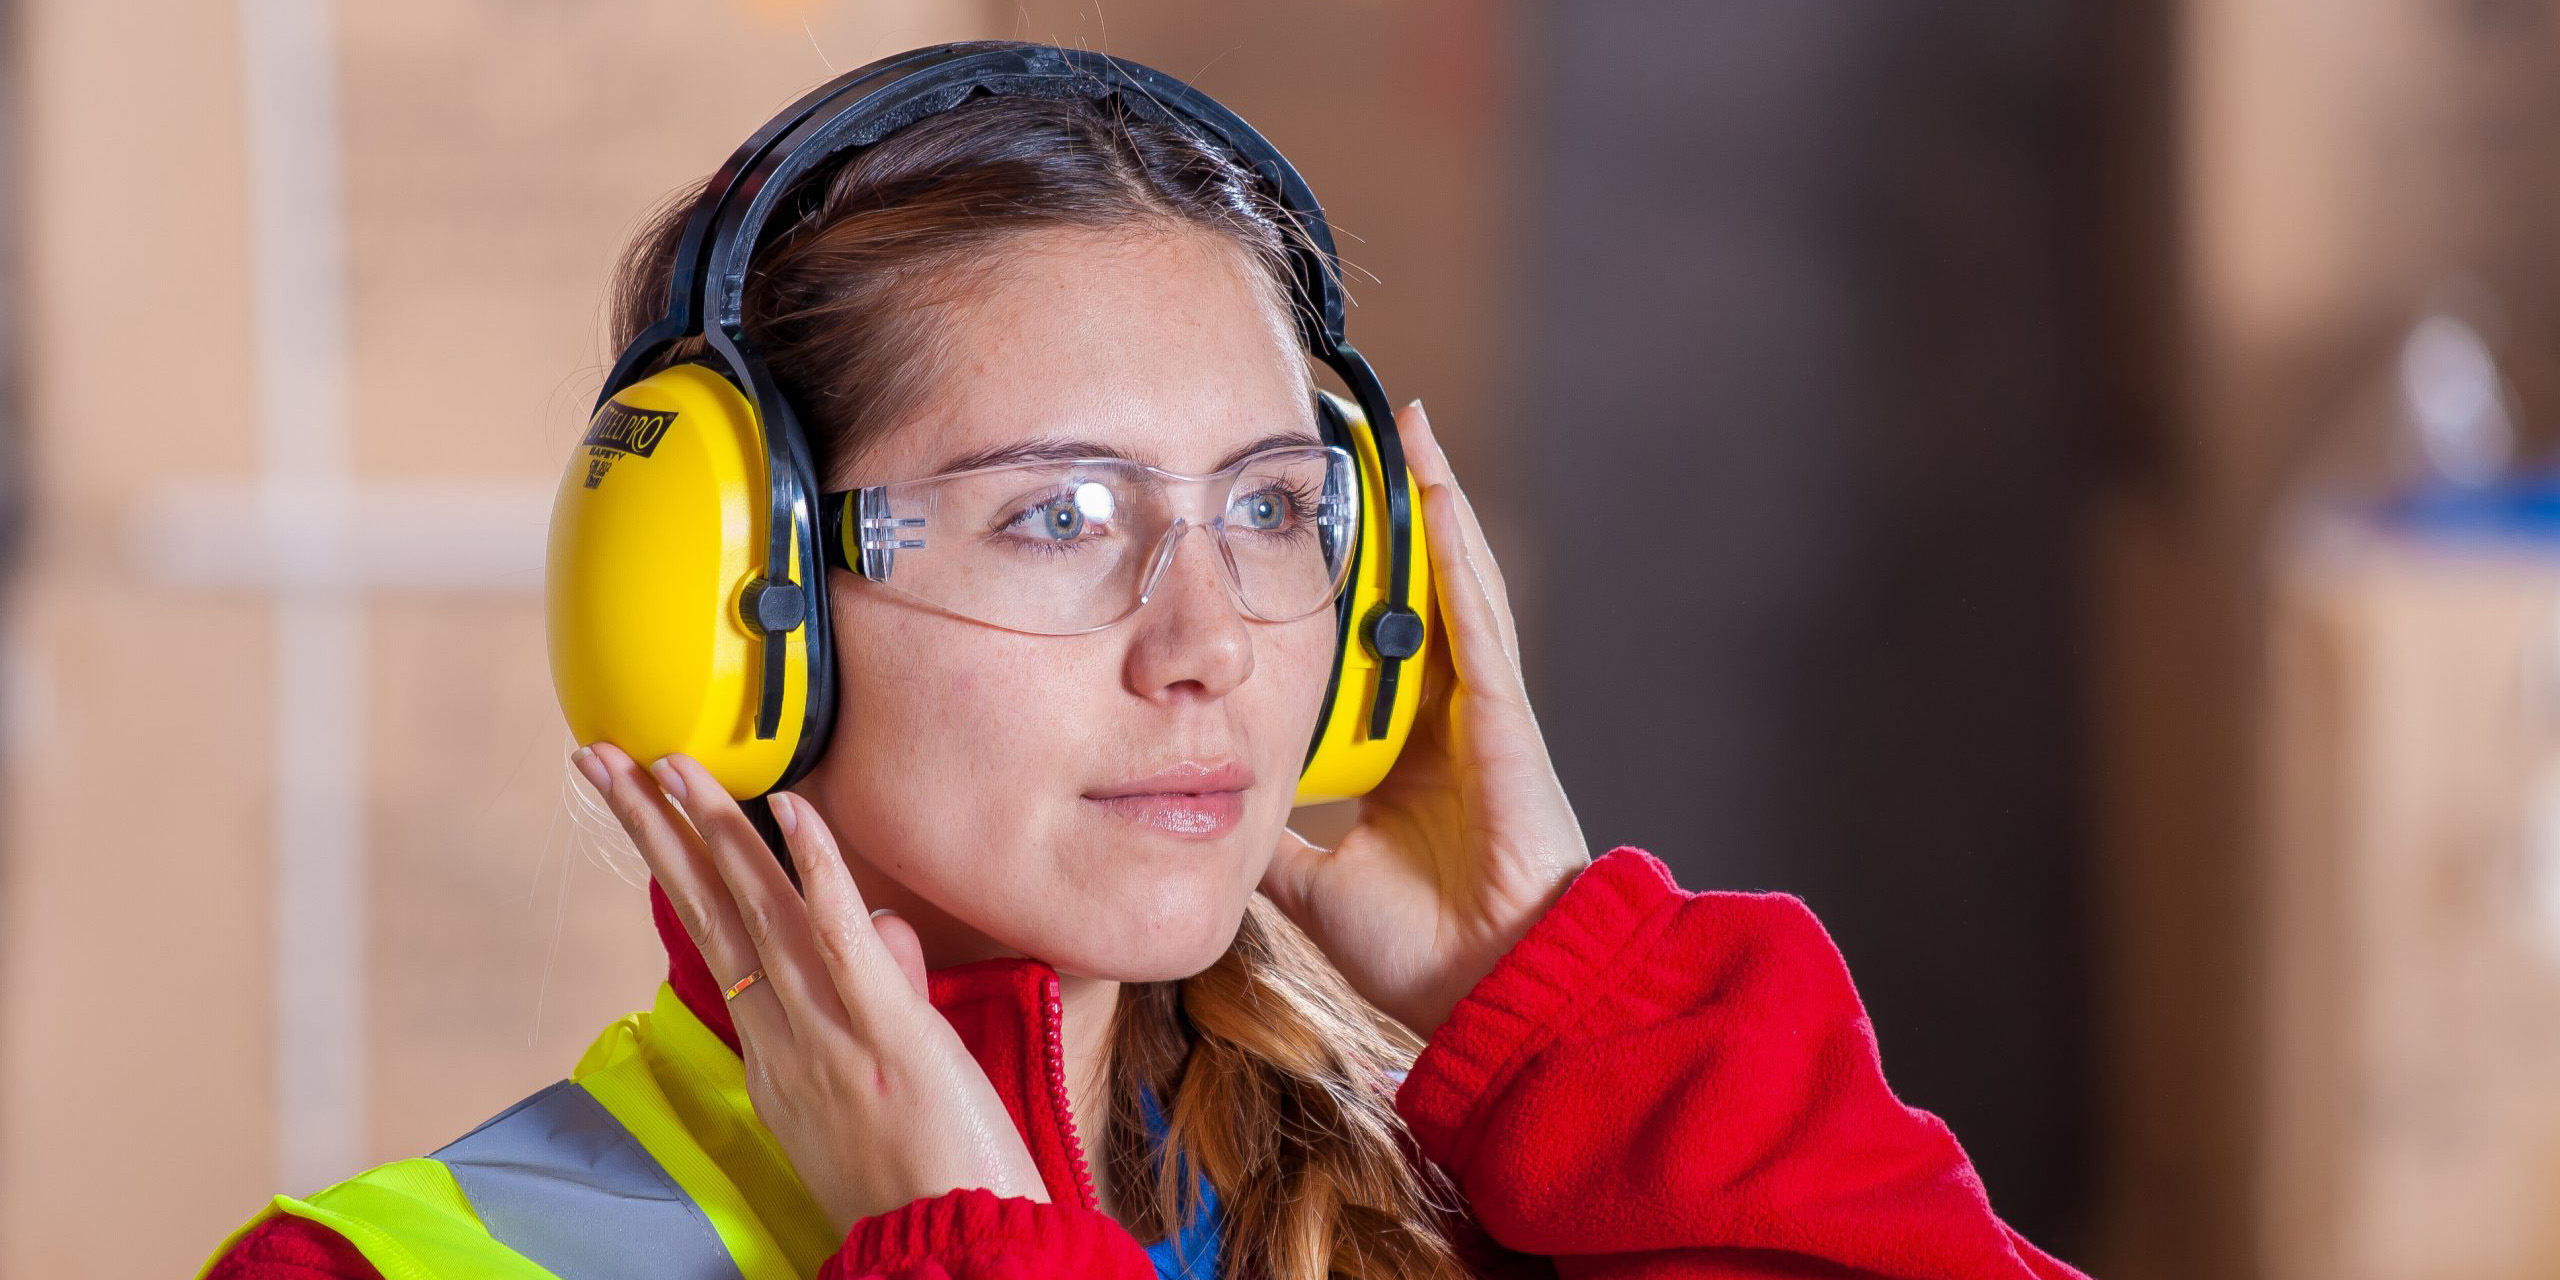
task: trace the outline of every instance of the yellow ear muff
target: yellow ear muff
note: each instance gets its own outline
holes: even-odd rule
[[[1419,710],[1430,634],[1437,626],[1434,591],[1420,505],[1420,490],[1408,471],[1411,605],[1422,617],[1423,644],[1400,677],[1387,733],[1369,737],[1372,701],[1379,685],[1380,660],[1364,641],[1365,619],[1389,597],[1392,531],[1382,466],[1373,430],[1356,404],[1330,393],[1321,393],[1348,426],[1362,479],[1361,532],[1347,590],[1350,600],[1338,637],[1333,685],[1310,757],[1303,768],[1295,804],[1306,805],[1356,798],[1374,788],[1387,774],[1410,735]]]
[[[804,724],[808,678],[805,625],[775,639],[788,646],[780,732],[766,741],[753,735],[764,639],[740,614],[741,593],[764,570],[770,509],[766,446],[752,406],[728,379],[701,364],[678,364],[619,391],[595,414],[559,485],[550,525],[546,578],[549,657],[556,692],[578,742],[610,741],[644,764],[678,750],[695,758],[736,798],[756,797],[777,784],[790,764]]]

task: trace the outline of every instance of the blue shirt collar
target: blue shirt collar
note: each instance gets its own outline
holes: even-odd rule
[[[1159,1280],[1216,1280],[1221,1242],[1219,1201],[1214,1189],[1204,1175],[1195,1180],[1199,1206],[1192,1218],[1147,1249]],[[1152,1141],[1162,1143],[1167,1125],[1150,1090],[1141,1088],[1140,1100],[1144,1117]],[[1177,1157],[1177,1172],[1188,1167]]]

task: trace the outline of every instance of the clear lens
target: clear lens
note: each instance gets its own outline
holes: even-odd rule
[[[1348,518],[1355,510],[1356,488],[1351,484],[1349,458],[1338,450],[1277,451],[1246,460],[1231,486],[1220,522],[1239,600],[1249,614],[1273,621],[1302,617],[1331,602],[1344,578],[1354,525]]]
[[[1197,526],[1224,544],[1219,560],[1232,594],[1247,614],[1272,622],[1302,618],[1332,603],[1344,583],[1358,522],[1357,489],[1348,452],[1328,445],[1265,450],[1214,476],[1190,476],[1115,459],[999,466],[862,490],[845,557],[871,579],[961,616],[1019,631],[1068,635],[1109,626],[1138,608],[1163,568],[1166,542]]]

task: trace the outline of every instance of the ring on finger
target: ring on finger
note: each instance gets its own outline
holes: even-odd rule
[[[764,968],[758,967],[725,989],[723,995],[724,1001],[733,1001],[742,993],[766,977]]]

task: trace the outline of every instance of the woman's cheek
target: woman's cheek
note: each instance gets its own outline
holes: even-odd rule
[[[1124,740],[1135,722],[1121,679],[1122,653],[1109,632],[1089,637],[1026,637],[893,612],[871,614],[838,634],[873,642],[850,660],[836,748],[852,748],[850,784],[876,867],[986,939],[1089,976],[1155,980],[1186,976],[1213,963],[1229,944],[1287,814],[1334,656],[1332,615],[1258,627],[1255,673],[1227,695],[1222,717],[1270,796],[1217,850],[1153,865],[1108,856],[1116,842],[1108,824],[1096,824],[1082,796],[1094,769],[1118,764],[1146,745]]]
[[[1334,620],[1330,612],[1281,626],[1272,644],[1274,662],[1258,665],[1257,676],[1269,675],[1256,705],[1257,719],[1273,742],[1272,751],[1296,755],[1288,772],[1293,780],[1307,743],[1312,737],[1335,659]]]

